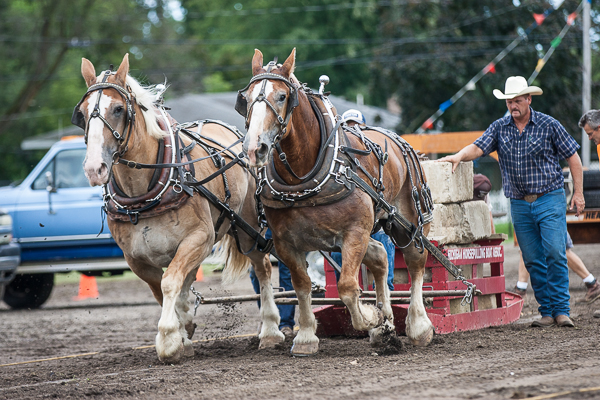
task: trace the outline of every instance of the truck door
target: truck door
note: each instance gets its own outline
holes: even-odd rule
[[[102,227],[102,218],[101,213],[102,199],[100,187],[90,187],[82,167],[85,156],[85,148],[80,149],[66,149],[58,152],[38,175],[20,198],[16,209],[18,224],[19,236],[23,249],[24,261],[33,261],[43,259],[51,259],[111,256],[107,254],[92,255],[83,247],[95,243],[101,244],[111,242],[111,237],[108,229],[105,225],[103,234],[98,235]]]

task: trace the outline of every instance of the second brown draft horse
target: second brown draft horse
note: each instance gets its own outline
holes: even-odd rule
[[[414,345],[426,345],[431,341],[434,331],[423,304],[422,287],[427,251],[420,250],[411,244],[413,236],[388,219],[390,213],[379,207],[368,191],[381,193],[392,209],[421,229],[424,236],[429,232],[429,223],[419,223],[419,207],[422,201],[413,201],[415,187],[409,174],[421,175],[420,190],[425,183],[418,163],[407,163],[399,136],[383,134],[381,129],[354,130],[347,127],[341,132],[339,117],[333,118],[336,109],[324,107],[320,118],[314,107],[323,96],[317,96],[294,77],[295,48],[283,64],[270,63],[263,67],[263,54],[256,49],[252,62],[253,77],[248,86],[240,91],[236,108],[246,118],[247,132],[243,148],[247,153],[251,166],[258,167],[263,174],[261,193],[277,253],[290,269],[299,304],[299,330],[292,349],[294,355],[314,354],[318,349],[315,318],[311,308],[311,281],[306,271],[305,253],[313,250],[342,251],[343,263],[337,291],[351,314],[353,328],[369,331],[373,345],[380,343],[383,336],[394,329],[392,312],[387,285],[387,256],[383,245],[370,237],[375,222],[379,222],[402,250],[412,280],[411,301],[406,322],[406,334]],[[379,307],[363,304],[359,299],[361,292],[358,282],[358,273],[361,263],[366,264],[374,276]],[[348,180],[354,170],[371,188],[358,189],[355,181]],[[323,120],[330,121],[331,129],[323,135]],[[324,161],[332,151],[334,155],[329,165]],[[284,194],[276,189],[283,187],[291,189]],[[323,174],[318,171],[318,165],[325,165]]]

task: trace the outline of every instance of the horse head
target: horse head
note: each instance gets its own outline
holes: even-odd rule
[[[253,77],[245,88],[239,91],[236,109],[240,114],[246,118],[246,126],[247,132],[242,149],[248,154],[250,166],[262,167],[267,162],[274,144],[285,136],[294,109],[298,104],[298,89],[291,79],[295,66],[295,47],[289,56],[283,64],[279,65],[272,61],[267,66],[263,66],[263,54],[256,48],[252,63]]]
[[[128,149],[132,144],[131,136],[133,131],[140,128],[136,126],[136,112],[143,114],[142,120],[151,136],[160,137],[163,133],[156,121],[153,104],[155,94],[146,90],[134,79],[128,75],[129,69],[128,53],[124,57],[116,73],[110,69],[97,76],[93,65],[88,59],[82,58],[81,73],[88,87],[87,91],[73,112],[72,123],[84,129],[87,148],[86,155],[83,165],[85,174],[92,186],[102,185],[108,183],[113,165]]]

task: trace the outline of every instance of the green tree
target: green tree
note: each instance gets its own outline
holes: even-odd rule
[[[81,57],[89,58],[100,70],[108,68],[109,64],[118,64],[126,52],[130,52],[132,57],[132,74],[145,82],[158,83],[164,80],[164,70],[178,66],[186,66],[188,59],[174,44],[179,36],[177,29],[181,24],[172,18],[166,6],[170,1],[157,1],[87,0],[74,2],[70,0],[0,0],[0,69],[0,79],[4,88],[0,93],[0,146],[3,155],[0,159],[0,181],[14,180],[25,176],[42,154],[20,151],[20,143],[24,138],[70,125],[70,116],[74,106],[85,92],[85,85],[80,73]],[[185,87],[176,80],[176,87]]]
[[[288,0],[264,0],[249,2],[238,0],[182,0],[181,4],[187,12],[185,23],[185,36],[201,43],[194,50],[196,58],[203,60],[208,68],[223,73],[224,79],[230,81],[236,89],[243,87],[251,77],[251,60],[256,47],[263,52],[266,62],[278,56],[280,63],[287,58],[293,47],[297,48],[296,72],[297,78],[314,88],[319,86],[318,79],[321,74],[329,75],[332,83],[326,88],[336,94],[353,98],[367,87],[369,79],[370,45],[377,38],[379,13],[376,1],[350,3],[327,0],[306,1]],[[370,93],[364,93],[368,103]]]

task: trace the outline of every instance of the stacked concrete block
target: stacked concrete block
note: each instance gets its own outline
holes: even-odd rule
[[[424,161],[422,165],[430,187],[434,204],[443,204],[464,202],[472,199],[473,195],[473,166],[472,162],[461,162],[457,167],[454,173],[452,171],[452,164],[448,162]]]
[[[452,174],[451,163],[440,163],[433,161],[423,162],[423,167],[430,187],[434,204],[433,220],[428,237],[440,244],[469,244],[476,240],[491,236],[491,218],[488,206],[484,201],[471,201],[473,196],[473,169],[472,162],[460,163],[456,170]]]

